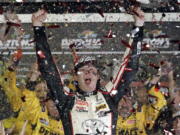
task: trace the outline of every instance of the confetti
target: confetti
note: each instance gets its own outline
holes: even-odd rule
[[[103,37],[107,38],[113,38],[112,30],[109,30],[108,34]]]
[[[160,65],[164,65],[165,63],[165,61],[161,61],[160,64]]]
[[[79,59],[79,57],[76,52],[76,50],[77,52],[75,43],[71,44],[69,46],[70,50],[71,49],[74,63],[75,65],[78,61]]]
[[[48,40],[51,40],[55,37],[51,34],[49,35],[48,36]]]
[[[40,58],[45,58],[45,56],[43,52],[42,51],[38,51],[37,54],[38,54]]]
[[[142,51],[150,50],[150,45],[146,43],[144,44],[142,44]]]
[[[76,43],[73,43],[69,45],[69,48],[72,49],[77,46],[74,44]]]
[[[20,27],[21,27],[21,24],[11,22],[7,22],[7,25],[11,26]]]
[[[10,30],[11,26],[7,26],[5,30],[4,37],[6,37]]]
[[[129,45],[129,43],[124,40],[121,40],[121,43],[125,46],[131,49],[133,48],[131,47],[133,46]]]
[[[132,71],[132,69],[130,68],[125,68],[125,71]]]
[[[56,25],[51,25],[47,26],[47,28],[52,29],[56,28],[60,28],[60,26],[55,24]]]
[[[4,10],[3,12],[3,7],[0,6],[0,14],[3,14]]]
[[[101,16],[102,17],[104,18],[103,10],[102,9],[98,9],[97,11]]]
[[[156,69],[159,69],[159,66],[153,63],[149,63],[149,67],[150,66]]]
[[[27,42],[30,44],[35,42],[35,38],[34,40]]]
[[[22,49],[18,49],[18,50],[14,52],[13,56],[13,60],[16,61],[20,60],[22,57]]]

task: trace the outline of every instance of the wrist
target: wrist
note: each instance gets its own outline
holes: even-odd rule
[[[141,27],[144,26],[144,21],[139,21],[139,20],[135,22],[135,26],[137,27]]]
[[[36,81],[39,76],[38,72],[36,73],[32,73],[31,78],[30,76],[30,81]]]
[[[39,27],[43,26],[43,23],[41,22],[33,22],[33,26],[39,26]]]

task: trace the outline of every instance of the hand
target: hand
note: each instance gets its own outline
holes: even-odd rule
[[[54,102],[50,99],[51,100],[49,100],[46,102],[45,103],[49,114],[52,118],[59,119],[60,117],[60,115]]]
[[[8,11],[5,13],[4,12],[4,16],[7,22],[13,22],[11,23],[21,24],[21,21],[15,13],[16,12]]]
[[[134,14],[135,26],[136,26],[140,27],[144,25],[145,17],[144,16],[144,12],[139,8],[141,7],[133,7],[133,9],[132,9]]]
[[[40,75],[41,74],[39,70],[38,69],[38,64],[35,62],[32,66],[31,68],[30,81],[36,81]]]
[[[45,10],[41,9],[42,10],[39,10],[35,13],[32,15],[32,20],[33,26],[42,26],[44,21],[46,20],[47,16],[47,12]]]
[[[2,40],[4,42],[7,40],[9,31],[10,31],[10,28],[12,25],[14,30],[14,34],[17,35],[18,38],[20,38],[22,34],[23,36],[24,32],[20,26],[21,26],[21,21],[15,13],[16,12],[11,11],[7,11],[3,14],[6,21],[6,24],[3,24],[0,29],[0,40]],[[13,26],[18,26],[16,27]]]
[[[37,62],[35,62],[32,64],[31,71],[34,72],[38,72],[39,71]]]
[[[160,67],[161,74],[162,76],[167,75],[172,71],[172,63],[167,61],[165,61]]]

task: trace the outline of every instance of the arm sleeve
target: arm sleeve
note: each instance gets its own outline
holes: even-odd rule
[[[21,110],[19,114],[19,119],[24,120],[29,120],[32,124],[36,124],[36,123],[38,119],[42,109],[38,98],[36,97],[36,93],[32,91],[25,89],[24,88],[22,95],[23,101]]]
[[[11,105],[14,112],[18,112],[21,107],[22,102],[21,101],[21,91],[18,87],[17,89],[16,82],[16,73],[12,71],[6,70],[0,80],[1,80],[0,83],[1,86],[5,92],[5,94],[6,94]]]
[[[64,105],[66,101],[68,96],[64,94],[63,87],[61,80],[60,75],[56,66],[53,60],[53,59],[48,42],[47,43],[47,38],[45,32],[45,27],[34,27],[34,34],[36,45],[36,51],[39,67],[39,69],[44,79],[46,80],[48,88],[49,88],[50,92],[50,94],[52,98],[61,110]]]
[[[141,42],[143,38],[143,27],[134,27],[133,31],[135,29],[139,29],[139,30],[135,35],[133,39],[132,48],[132,52],[130,57],[128,61],[127,61],[128,63],[126,68],[130,69],[130,71],[125,71],[122,77],[122,79],[120,79],[116,88],[117,90],[117,94],[113,96],[113,99],[116,105],[118,105],[119,102],[123,96],[124,95],[127,93],[128,89],[128,88],[130,84],[133,80],[134,79],[136,74],[138,70],[139,59],[140,55],[141,45],[140,47],[141,43]]]
[[[161,110],[167,103],[167,102],[164,96],[159,89],[154,86],[148,91],[148,94],[155,97],[156,98],[156,102],[157,103],[148,105],[146,113],[146,124],[149,126],[147,127],[150,131],[152,129],[155,122],[159,115]]]
[[[164,96],[159,89],[160,88],[156,88],[154,85],[148,92],[148,94],[153,96],[156,97],[157,100],[155,104],[152,105],[154,109],[159,110],[163,108],[167,103],[167,102]]]

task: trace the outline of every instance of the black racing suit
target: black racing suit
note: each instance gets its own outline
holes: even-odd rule
[[[40,70],[44,79],[48,82],[47,83],[51,96],[57,105],[59,111],[61,115],[61,119],[63,123],[64,130],[66,135],[116,135],[116,125],[118,113],[117,111],[118,103],[122,96],[127,92],[127,88],[135,75],[138,69],[138,61],[139,55],[137,55],[137,43],[142,39],[143,27],[140,27],[140,31],[136,35],[134,38],[133,43],[132,57],[128,64],[128,68],[130,68],[133,70],[130,72],[125,72],[122,78],[123,82],[118,84],[117,89],[117,94],[113,95],[113,96],[109,94],[98,89],[91,93],[86,93],[78,88],[74,94],[68,95],[64,93],[60,75],[56,66],[54,62],[46,36],[44,27],[34,27],[34,31],[36,44],[36,52],[38,60]]]

